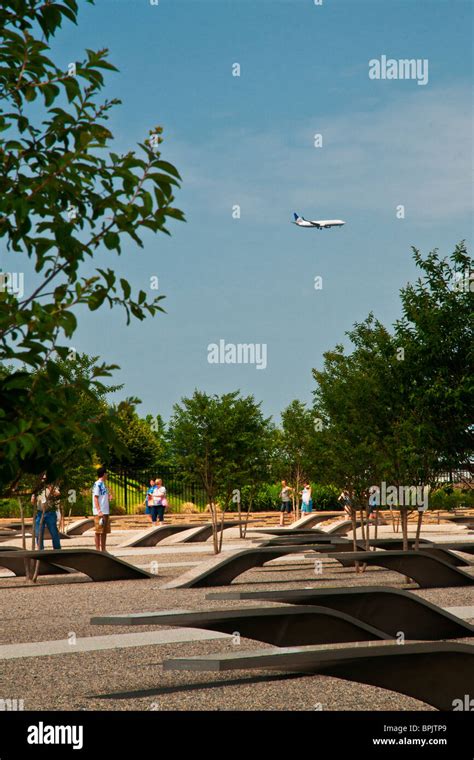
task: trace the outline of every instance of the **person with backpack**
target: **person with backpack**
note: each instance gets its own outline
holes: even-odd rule
[[[59,489],[53,485],[46,485],[46,475],[43,475],[42,482],[44,487],[38,494],[31,497],[32,504],[36,506],[35,529],[36,545],[39,550],[44,550],[44,539],[45,529],[47,528],[51,537],[54,549],[61,549],[60,537],[57,525],[57,511],[58,501],[60,494]]]

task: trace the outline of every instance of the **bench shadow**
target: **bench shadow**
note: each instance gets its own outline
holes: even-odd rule
[[[221,688],[224,686],[241,686],[247,684],[253,684],[294,679],[299,674],[293,673],[288,674],[272,674],[214,681],[201,682],[186,684],[177,684],[168,686],[139,690],[134,690],[119,692],[114,692],[103,694],[89,694],[87,698],[107,699],[125,699],[150,697],[177,693],[185,691],[197,691],[205,689],[210,689]]]

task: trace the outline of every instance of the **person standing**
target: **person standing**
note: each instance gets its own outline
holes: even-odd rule
[[[148,514],[152,523],[152,497],[155,486],[155,480],[150,479],[149,486],[146,493],[145,502],[145,514]]]
[[[164,513],[167,505],[166,492],[166,488],[164,487],[161,479],[157,478],[155,481],[154,489],[152,495],[152,522],[156,523],[158,518],[160,523],[164,523]]]
[[[301,492],[302,502],[301,511],[304,513],[308,513],[312,512],[312,508],[313,504],[312,499],[312,490],[311,485],[305,481],[303,490]]]
[[[107,534],[111,532],[110,521],[110,500],[112,497],[106,485],[107,473],[106,468],[102,467],[97,470],[97,479],[94,484],[92,491],[92,502],[95,528],[95,546],[97,551],[106,551],[106,546]]]
[[[40,493],[31,497],[32,504],[36,506],[35,529],[36,545],[39,550],[44,550],[44,538],[45,530],[47,527],[51,537],[54,549],[61,549],[60,538],[57,523],[57,502],[60,495],[59,489],[53,485],[46,485],[46,474],[42,478],[44,487]]]
[[[284,526],[284,517],[285,513],[291,514],[293,510],[292,503],[292,499],[291,494],[293,490],[287,483],[284,479],[281,483],[280,500],[281,498],[280,521],[280,526]]]
[[[352,518],[353,502],[347,489],[344,489],[338,497],[338,501],[341,502],[348,516]]]

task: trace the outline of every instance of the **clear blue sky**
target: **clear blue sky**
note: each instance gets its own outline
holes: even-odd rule
[[[121,312],[83,313],[73,347],[121,366],[116,379],[126,384],[122,395],[138,395],[143,402],[139,412],[169,415],[173,403],[196,388],[214,393],[238,389],[263,401],[264,412],[276,416],[294,397],[309,402],[314,385],[310,369],[322,366],[322,353],[343,340],[345,331],[372,311],[389,326],[399,314],[399,288],[416,276],[410,248],[413,244],[426,253],[435,246],[448,255],[458,240],[471,237],[472,179],[471,44],[472,4],[467,0],[326,0],[319,7],[311,0],[162,0],[154,7],[146,0],[97,0],[96,7],[81,4],[78,29],[67,25],[54,44],[56,59],[65,63],[80,59],[84,48],[107,47],[120,73],[108,75],[107,97],[119,96],[123,102],[111,119],[117,150],[128,150],[156,124],[164,126],[163,157],[175,163],[184,178],[176,203],[186,214],[187,224],[171,223],[172,238],[147,236],[144,251],[128,246],[126,254],[116,261],[117,271],[145,290],[152,275],[158,275],[168,314],[126,327]],[[414,81],[375,81],[368,78],[368,60],[379,57],[429,59],[429,81],[425,87]],[[266,343],[269,365],[262,371],[251,365],[214,365],[207,362],[207,345],[222,340],[235,343]],[[322,231],[300,229],[290,224],[294,210],[310,218],[343,218],[346,227]],[[313,147],[314,133],[323,133],[323,148]],[[232,205],[241,205],[241,219],[232,219]],[[405,219],[396,219],[396,205],[405,205]],[[232,77],[232,63],[241,65],[241,77]],[[324,278],[321,291],[313,288],[316,276]]]

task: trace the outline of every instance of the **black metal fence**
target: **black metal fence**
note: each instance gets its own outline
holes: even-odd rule
[[[169,506],[173,512],[180,512],[184,504],[191,503],[200,511],[205,511],[207,503],[207,498],[201,484],[197,482],[191,482],[182,475],[177,469],[170,466],[163,466],[152,470],[133,470],[125,469],[109,472],[108,480],[110,489],[113,493],[115,504],[124,509],[127,514],[133,514],[144,504],[150,480],[160,478],[167,490],[167,495]],[[437,478],[439,486],[462,483],[467,489],[472,488],[472,471],[467,464],[465,468],[447,472],[440,472]]]
[[[171,467],[161,467],[154,470],[118,470],[114,472],[109,472],[108,479],[109,487],[113,494],[115,504],[124,508],[125,512],[129,514],[135,513],[140,506],[144,504],[147,491],[151,480],[161,479],[167,491],[168,504],[172,511],[180,512],[183,504],[192,503],[200,511],[204,511],[207,503],[206,495],[201,485],[196,482],[190,482],[186,479],[175,469]]]

